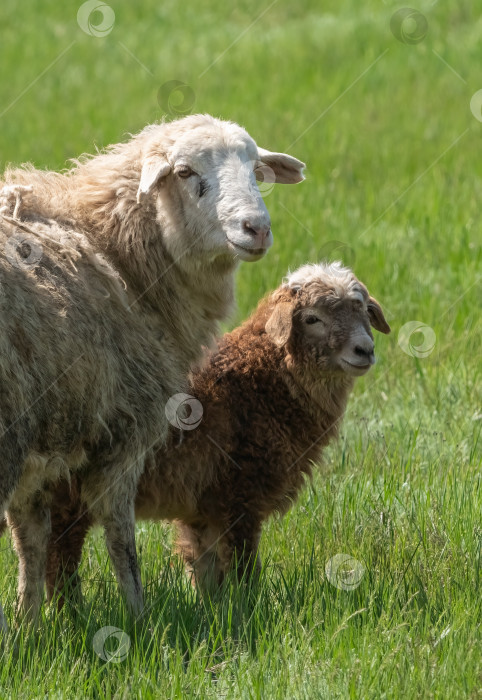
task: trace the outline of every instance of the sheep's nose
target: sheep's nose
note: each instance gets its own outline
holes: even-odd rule
[[[271,228],[271,224],[270,220],[253,218],[249,219],[245,219],[243,222],[243,230],[247,233],[262,240],[269,235]]]
[[[375,364],[374,346],[374,342],[368,337],[362,340],[358,340],[358,341],[354,348],[354,353],[362,359],[367,360],[371,364]]]

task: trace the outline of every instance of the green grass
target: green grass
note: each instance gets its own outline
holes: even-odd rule
[[[0,698],[180,698],[482,698],[480,557],[482,536],[481,451],[481,268],[482,125],[469,110],[471,97],[480,88],[482,21],[469,0],[420,4],[430,31],[418,45],[404,45],[390,32],[390,18],[400,6],[388,0],[277,1],[260,17],[270,2],[219,3],[214,0],[113,2],[116,19],[113,31],[102,39],[85,35],[76,22],[78,3],[3,1],[1,7],[0,164],[30,160],[41,167],[62,168],[67,158],[117,140],[165,114],[156,100],[159,87],[171,79],[186,82],[194,92],[194,109],[242,122],[263,147],[291,152],[308,163],[307,181],[296,188],[278,186],[265,199],[272,215],[276,244],[265,261],[240,268],[237,285],[239,322],[266,291],[277,286],[289,267],[325,256],[342,256],[383,304],[394,333],[376,339],[379,364],[356,386],[339,443],[331,447],[313,482],[286,517],[269,522],[260,545],[266,568],[258,591],[228,584],[219,599],[201,602],[192,591],[172,551],[169,526],[141,525],[138,536],[147,601],[147,614],[136,627],[125,617],[100,533],[90,536],[82,565],[86,604],[76,617],[47,610],[39,635],[14,630],[0,658]],[[326,560],[342,551],[354,556],[366,569],[359,586],[351,591],[336,589],[325,576]],[[105,625],[118,626],[132,642],[124,661],[105,663],[94,651],[93,636]],[[400,329],[411,320],[427,324],[435,334],[435,349],[424,359],[405,353],[397,340]],[[7,537],[0,544],[0,597],[11,620],[15,599],[16,560]],[[14,103],[18,96],[67,48],[67,52]]]

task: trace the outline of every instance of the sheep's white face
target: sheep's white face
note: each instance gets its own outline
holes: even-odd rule
[[[169,252],[176,258],[188,254],[203,262],[227,257],[231,260],[255,261],[264,256],[273,242],[270,217],[256,183],[256,176],[267,175],[273,181],[292,183],[302,181],[304,163],[284,154],[274,154],[260,149],[247,133],[236,125],[212,120],[187,130],[176,139],[165,155],[160,156],[150,155],[145,159],[137,201],[143,201],[144,197],[156,197],[157,215]]]

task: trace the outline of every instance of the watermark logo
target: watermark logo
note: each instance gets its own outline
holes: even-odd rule
[[[339,553],[330,558],[326,563],[325,568],[325,573],[329,582],[338,589],[348,591],[356,589],[360,584],[365,574],[365,568],[364,564],[347,553]]]
[[[276,175],[272,168],[265,164],[258,161],[249,161],[243,163],[238,172],[238,183],[242,190],[247,191],[255,198],[266,197],[273,191],[276,180]]]
[[[184,431],[193,430],[200,424],[203,416],[203,407],[200,401],[188,394],[182,393],[178,393],[169,398],[165,407],[165,414],[170,424],[179,429]]]
[[[80,28],[88,35],[100,38],[106,36],[111,33],[115,23],[115,13],[111,6],[98,0],[88,0],[80,6],[77,15],[77,21]]]
[[[345,242],[336,240],[331,240],[323,244],[318,251],[318,260],[330,262],[331,261],[339,260],[346,266],[353,268],[356,260],[356,254],[354,248],[353,248]]]
[[[426,358],[432,353],[436,342],[436,335],[433,329],[429,326],[419,321],[411,321],[401,326],[398,337],[398,344],[405,353],[410,356],[420,358]]]
[[[103,660],[107,662],[119,663],[123,661],[127,658],[131,644],[130,637],[120,628],[113,626],[107,626],[98,630],[94,636],[93,641],[93,648],[96,654]]]
[[[471,99],[470,104],[470,108],[473,115],[479,122],[482,122],[482,89],[474,93]]]
[[[9,237],[5,245],[5,256],[12,266],[23,270],[27,270],[36,266],[42,257],[43,251],[42,247],[38,241],[22,232],[18,231]]]
[[[195,102],[195,94],[193,89],[187,84],[178,80],[171,80],[160,86],[157,95],[157,101],[163,112],[173,116],[184,116],[190,114]]]
[[[390,28],[395,38],[402,43],[408,45],[412,45],[420,43],[425,37],[428,31],[428,23],[426,18],[423,14],[416,10],[411,8],[401,8],[392,15],[390,22]]]
[[[265,197],[273,191],[276,181],[276,176],[274,171],[271,167],[264,163],[259,164],[251,163],[254,169],[254,173],[257,184],[256,187],[261,197]]]

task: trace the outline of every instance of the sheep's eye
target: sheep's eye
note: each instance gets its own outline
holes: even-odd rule
[[[305,317],[305,323],[308,324],[314,324],[322,321],[317,317],[313,315],[310,315]]]
[[[186,179],[190,177],[190,176],[194,174],[194,171],[188,166],[181,166],[177,171],[177,175],[181,178]]]

